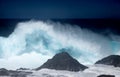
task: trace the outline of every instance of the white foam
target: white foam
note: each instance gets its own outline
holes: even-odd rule
[[[31,20],[32,21],[21,22],[17,24],[17,26],[14,31],[10,34],[8,38],[0,37],[0,53],[1,51],[0,58],[0,63],[2,63],[2,65],[0,67],[9,67],[7,64],[12,65],[14,66],[11,66],[11,70],[14,67],[18,67],[17,65],[21,66],[22,67],[27,66],[31,66],[35,67],[37,64],[38,66],[40,65],[46,61],[47,59],[51,57],[55,54],[59,52],[58,50],[64,48],[65,48],[69,49],[68,53],[69,53],[74,57],[80,62],[84,64],[92,64],[99,59],[107,55],[118,53],[117,50],[115,53],[113,49],[115,48],[112,44],[110,39],[102,35],[98,34],[86,29],[83,29],[79,27],[76,25],[71,25],[58,23],[52,22],[47,22]],[[30,59],[34,58],[36,59],[38,58],[38,64],[37,62],[33,62],[29,63],[29,57],[25,57],[26,63],[22,61],[24,53],[32,56],[33,55],[32,53],[34,52],[39,55],[41,55],[38,57],[34,56]],[[19,64],[13,64],[14,62],[17,63],[17,56],[22,59],[18,63]],[[48,58],[42,59],[41,59],[42,56],[46,56]],[[16,60],[10,59],[12,58],[16,58]],[[120,51],[119,49],[118,51]],[[26,65],[24,64],[28,64]],[[39,62],[40,61],[42,62]]]

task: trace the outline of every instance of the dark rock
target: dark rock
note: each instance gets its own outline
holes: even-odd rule
[[[57,54],[51,59],[50,59],[41,66],[35,70],[39,70],[43,68],[54,69],[58,70],[62,70],[75,71],[82,71],[87,68],[87,67],[81,64],[76,60],[70,56],[67,52],[62,52]]]
[[[96,76],[99,77],[116,77],[113,75],[98,75],[100,76]]]
[[[1,68],[0,71],[0,76],[8,76],[9,75],[9,71],[7,69]]]
[[[31,72],[19,71],[15,71],[11,70],[9,71],[10,75],[8,76],[13,77],[28,77],[26,76],[33,73]]]
[[[96,62],[95,64],[99,64],[112,65],[116,67],[120,67],[120,56],[118,55],[111,55],[109,56],[104,58]]]
[[[22,71],[13,70],[9,70],[2,68],[0,70],[0,75],[1,77],[5,76],[16,77],[27,77],[27,75],[32,74],[32,72]]]
[[[20,69],[16,69],[19,70],[31,70],[28,68],[18,68]]]

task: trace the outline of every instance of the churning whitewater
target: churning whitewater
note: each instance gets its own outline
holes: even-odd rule
[[[0,37],[0,64],[1,62],[0,68],[4,68],[3,67],[10,69],[15,69],[21,67],[31,68],[35,68],[43,64],[46,60],[50,58],[55,54],[61,52],[63,49],[70,54],[80,62],[80,63],[85,64],[92,64],[99,59],[100,59],[105,56],[112,54],[119,54],[120,52],[120,40],[116,40],[115,38],[111,39],[107,37],[91,31],[87,29],[83,29],[76,25],[64,24],[57,22],[45,21],[41,21],[31,20],[29,21],[21,22],[17,24],[15,30],[8,36],[10,37]],[[111,37],[115,35],[110,35]]]

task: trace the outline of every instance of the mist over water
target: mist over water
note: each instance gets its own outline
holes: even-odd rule
[[[15,69],[21,67],[31,68],[35,68],[43,64],[48,59],[52,57],[57,53],[64,51],[66,51],[67,52],[81,63],[86,65],[87,64],[92,64],[98,60],[106,56],[113,54],[120,54],[120,37],[116,35],[112,34],[109,34],[110,37],[105,36],[92,31],[88,29],[84,29],[77,25],[65,24],[57,22],[47,21],[29,20],[31,21],[20,22],[17,24],[15,30],[7,37],[0,37],[0,61],[1,65],[0,68],[4,68],[3,67],[10,69]]]

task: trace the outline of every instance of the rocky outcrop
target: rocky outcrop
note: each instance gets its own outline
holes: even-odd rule
[[[67,52],[62,52],[57,54],[51,59],[50,59],[41,66],[35,70],[39,70],[43,68],[54,69],[58,70],[62,70],[75,71],[82,71],[87,68],[87,67],[81,64],[75,59],[70,56]]]
[[[0,70],[0,77],[5,77],[3,76],[7,77],[5,76],[12,77],[27,77],[27,75],[32,74],[32,72],[22,71],[16,71],[18,70],[14,71],[16,70],[12,71],[14,70],[9,70],[2,68]]]
[[[9,75],[9,71],[7,69],[3,68],[1,68],[0,71],[0,76],[8,76]]]
[[[113,75],[98,75],[100,76],[96,76],[99,77],[116,77]]]
[[[104,58],[96,62],[95,64],[101,64],[108,65],[112,65],[116,67],[120,67],[120,56],[118,55],[111,55],[109,56]]]

